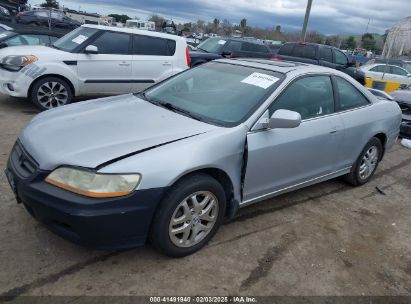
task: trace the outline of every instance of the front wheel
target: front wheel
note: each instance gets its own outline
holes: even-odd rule
[[[363,185],[369,181],[372,177],[377,168],[382,156],[383,151],[383,147],[381,142],[377,137],[373,137],[367,144],[362,151],[360,155],[353,166],[349,174],[345,176],[346,181],[352,185],[357,186]]]
[[[202,248],[214,235],[221,224],[225,213],[226,202],[225,193],[221,185],[213,178],[204,174],[196,174],[183,179],[173,186],[160,205],[153,220],[150,236],[151,241],[154,246],[168,256],[179,257],[191,254]]]
[[[71,89],[67,82],[59,78],[53,77],[46,77],[35,82],[31,90],[30,95],[30,99],[38,108],[42,110],[46,110],[62,106],[69,104],[72,100],[72,94]]]

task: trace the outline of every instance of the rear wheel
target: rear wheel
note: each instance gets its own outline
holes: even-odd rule
[[[202,248],[214,235],[221,224],[225,213],[226,202],[224,190],[220,184],[213,178],[204,174],[196,174],[183,179],[173,186],[160,205],[153,220],[150,237],[152,244],[158,249],[167,255],[175,257],[179,257],[191,254]]]
[[[46,110],[62,106],[69,104],[72,100],[72,94],[71,89],[67,82],[59,78],[53,77],[46,77],[35,82],[31,90],[30,95],[30,99],[36,106],[42,110]]]
[[[346,181],[351,184],[355,186],[359,186],[364,184],[368,182],[372,177],[377,168],[383,152],[383,147],[381,141],[377,138],[373,137],[367,144],[362,151],[360,155],[355,163],[352,168],[350,173],[345,176]]]

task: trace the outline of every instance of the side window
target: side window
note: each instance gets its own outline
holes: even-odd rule
[[[339,97],[340,109],[342,111],[364,106],[369,104],[369,102],[360,91],[347,81],[339,77],[335,77],[337,88],[337,93]]]
[[[176,46],[176,42],[173,40],[154,37],[145,36],[139,35],[135,35],[133,38],[133,54],[138,55],[143,55],[166,56],[173,56],[175,52]]]
[[[224,51],[227,52],[234,52],[238,51],[237,52],[241,50],[241,48],[242,42],[238,41],[230,41],[226,47]]]
[[[394,66],[390,66],[390,73],[393,74],[403,76],[407,76],[408,73],[404,70],[398,67]]]
[[[310,59],[314,59],[315,57],[316,51],[314,46],[308,45],[296,45],[292,53],[292,56],[297,57]]]
[[[286,43],[288,44],[285,44],[279,49],[278,54],[283,55],[289,55],[287,56],[291,55],[292,52],[295,45],[296,44],[290,43]]]
[[[58,37],[50,36],[49,37],[51,45],[52,44],[59,39]]]
[[[336,64],[346,66],[348,64],[348,60],[345,54],[340,51],[336,50],[335,51],[335,62]]]
[[[303,120],[330,114],[334,112],[334,100],[331,80],[329,76],[310,76],[298,80],[294,82],[289,86],[286,89],[273,103],[269,108],[270,117],[277,109],[284,109],[299,112]]]
[[[129,44],[130,36],[129,34],[121,33],[110,32],[106,31],[104,33],[91,43],[98,48],[98,54],[129,54]]]
[[[331,48],[323,47],[321,48],[320,49],[320,60],[321,60],[333,63],[332,62],[332,50]]]
[[[49,17],[49,13],[45,11],[37,11],[33,14],[36,16],[40,17],[47,18]]]
[[[376,66],[369,70],[373,72],[377,72],[384,73],[385,71],[385,67],[387,66],[383,65],[380,65]]]

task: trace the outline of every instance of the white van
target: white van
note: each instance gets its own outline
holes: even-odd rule
[[[155,31],[155,23],[151,21],[145,21],[129,19],[130,20],[126,20],[126,27],[129,28],[135,28],[143,30],[146,30]]]

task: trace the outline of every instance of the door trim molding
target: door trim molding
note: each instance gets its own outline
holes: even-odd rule
[[[317,177],[297,184],[280,189],[266,194],[261,195],[251,199],[244,201],[240,203],[240,207],[242,207],[259,202],[260,201],[268,199],[278,195],[305,187],[313,184],[340,176],[350,172],[351,168],[352,167],[346,167],[346,168],[338,170],[334,172]]]

